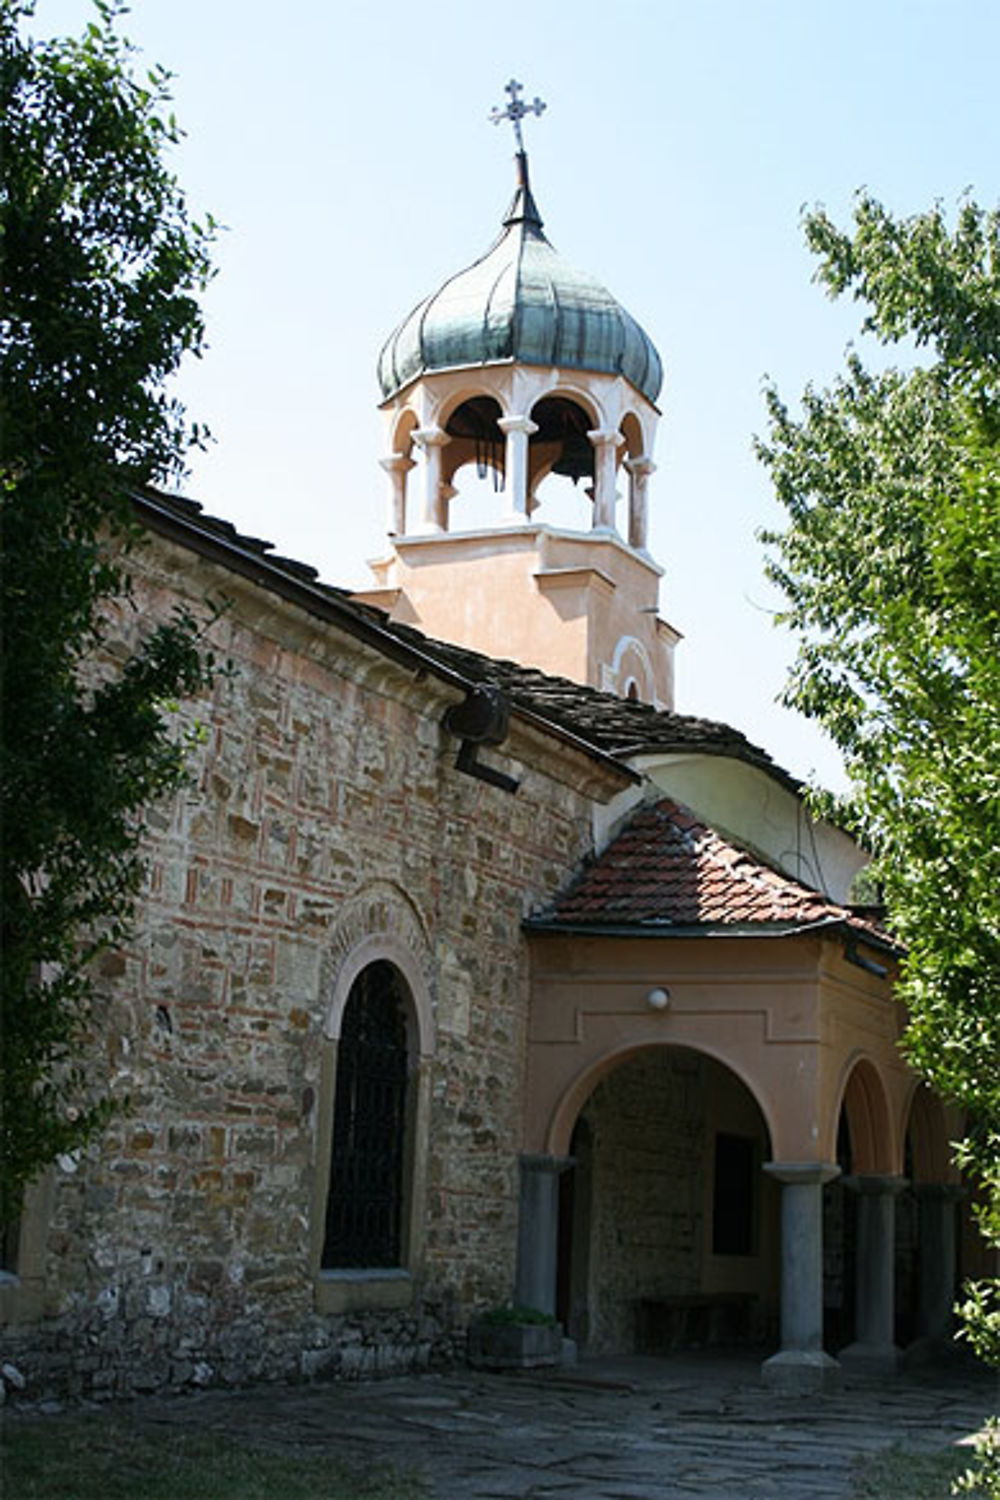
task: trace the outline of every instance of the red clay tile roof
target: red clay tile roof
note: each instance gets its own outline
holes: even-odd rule
[[[677,803],[667,799],[642,807],[618,836],[544,915],[530,921],[529,927],[621,927],[665,929],[711,927],[789,927],[845,925],[888,946],[888,937],[871,919],[834,902],[763,863],[761,859],[730,842]]]

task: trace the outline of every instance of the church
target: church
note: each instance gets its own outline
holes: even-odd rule
[[[465,1359],[470,1326],[487,1310],[518,1305],[554,1317],[584,1356],[743,1343],[761,1348],[762,1378],[780,1389],[821,1390],[846,1370],[881,1375],[948,1343],[957,1277],[984,1269],[948,1147],[962,1123],[908,1069],[897,1047],[904,1020],[892,989],[899,953],[874,910],[853,899],[866,856],[841,830],[811,815],[799,784],[735,729],[674,710],[673,657],[681,636],[659,613],[660,568],[646,547],[662,364],[651,338],[605,287],[553,249],[533,192],[519,124],[530,108],[509,85],[517,144],[515,190],[492,247],[425,298],[388,338],[379,360],[388,498],[387,546],[364,593],[347,593],[188,500],[148,491],[134,501],[147,536],[108,642],[113,661],[178,604],[217,610],[211,641],[230,668],[181,717],[201,729],[184,791],[147,812],[148,876],[133,944],[104,956],[94,1057],[127,1107],[85,1151],[63,1158],[33,1187],[0,1269],[0,1346],[36,1395],[52,1389],[89,1396],[309,1377],[357,1378]],[[547,520],[548,497],[561,482],[586,495],[586,526]],[[461,481],[477,474],[495,510],[487,525],[467,522]]]

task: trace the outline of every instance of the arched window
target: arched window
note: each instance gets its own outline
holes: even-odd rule
[[[337,1056],[331,1160],[321,1267],[327,1269],[399,1267],[403,1262],[404,1166],[406,1138],[408,1065],[407,1018],[410,994],[400,972],[389,961],[380,960],[366,966],[354,980],[343,1012]]]

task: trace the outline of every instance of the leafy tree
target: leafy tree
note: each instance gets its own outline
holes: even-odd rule
[[[852,790],[840,812],[872,853],[892,928],[906,947],[901,993],[910,1014],[905,1045],[911,1060],[942,1095],[965,1106],[971,1124],[959,1157],[983,1192],[980,1226],[988,1241],[1000,1246],[1000,213],[965,202],[952,229],[940,207],[908,220],[897,220],[868,195],[859,196],[852,233],[841,232],[821,210],[805,217],[806,240],[820,258],[818,278],[835,297],[850,291],[863,307],[862,331],[879,342],[879,369],[868,368],[856,350],[849,351],[845,371],[828,390],[806,389],[800,415],[792,416],[772,386],[767,393],[770,433],[757,447],[790,520],[785,532],[768,534],[769,572],[788,600],[781,618],[798,636],[797,654],[785,701],[821,723],[844,753]],[[969,1294],[965,1331],[982,1353],[1000,1364],[996,1284],[985,1284]],[[901,368],[886,363],[892,345],[906,354]]]
[[[137,652],[110,671],[105,658],[111,600],[129,601],[128,554],[138,537],[130,495],[177,472],[192,441],[202,440],[164,384],[185,353],[201,351],[204,325],[195,295],[207,283],[212,224],[195,224],[163,157],[180,133],[166,106],[168,74],[157,68],[140,81],[134,75],[132,50],[114,29],[121,6],[101,3],[82,38],[39,42],[25,33],[31,5],[0,0],[0,121],[3,170],[0,197],[3,267],[0,499],[3,645],[0,734],[3,930],[0,1224],[15,1219],[24,1186],[58,1155],[78,1148],[105,1121],[113,1106],[104,1083],[83,1064],[96,1003],[93,958],[128,935],[142,874],[142,808],[183,776],[183,744],[169,722],[169,701],[204,686],[214,668],[191,617],[182,613],[148,632]]]

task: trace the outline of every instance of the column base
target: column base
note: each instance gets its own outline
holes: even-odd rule
[[[876,1378],[896,1374],[901,1366],[902,1352],[895,1344],[883,1345],[875,1345],[856,1342],[839,1351],[838,1358],[845,1371],[853,1375]]]
[[[761,1368],[762,1383],[767,1387],[782,1392],[805,1395],[840,1388],[842,1372],[837,1360],[822,1350],[784,1350],[765,1361]]]

